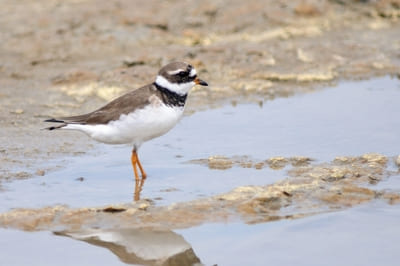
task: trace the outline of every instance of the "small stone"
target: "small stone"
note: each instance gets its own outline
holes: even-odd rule
[[[331,182],[340,180],[345,178],[346,176],[346,171],[342,169],[331,169],[333,170],[329,175],[325,176],[324,175],[321,179],[325,181]]]
[[[137,211],[137,209],[135,208],[128,208],[125,212],[126,214],[131,215],[135,214]]]
[[[263,162],[259,162],[259,163],[254,164],[254,168],[258,170],[262,169],[264,167],[264,163]]]
[[[297,157],[293,157],[289,159],[292,165],[297,167],[300,166],[305,166],[309,165],[312,160],[311,158],[302,156],[295,156]]]
[[[294,11],[297,15],[304,16],[313,16],[320,15],[321,13],[321,11],[314,5],[313,4],[302,1],[295,7]]]
[[[221,156],[210,156],[208,160],[208,164],[210,169],[216,169],[223,170],[227,169],[232,168],[233,164],[232,160],[231,160],[228,158]]]
[[[384,193],[383,196],[383,198],[387,200],[389,204],[393,205],[394,204],[399,204],[400,202],[400,195],[396,193]]]
[[[10,111],[12,112],[10,113],[17,114],[19,115],[24,113],[24,110],[22,109],[16,109],[14,111]]]
[[[45,171],[43,170],[38,169],[35,174],[39,176],[44,176],[45,175]]]
[[[337,156],[339,157],[335,157],[334,162],[338,164],[347,164],[355,160],[351,157],[341,156]]]
[[[85,70],[74,70],[54,77],[51,80],[54,85],[67,84],[71,84],[86,81],[91,81],[96,80],[98,79],[98,75],[94,72]]]
[[[269,58],[264,58],[260,60],[260,64],[268,66],[274,66],[276,64],[276,60],[272,57],[267,57]]]
[[[372,65],[375,69],[381,69],[385,68],[385,65],[383,63],[379,62],[373,62]]]
[[[114,207],[115,206],[110,206],[105,208],[101,211],[105,212],[112,213],[117,213],[126,211],[126,208]]]
[[[138,207],[139,210],[143,210],[143,211],[147,210],[147,208],[151,205],[147,202],[142,202],[144,203],[141,203]]]
[[[300,61],[305,63],[309,63],[313,61],[313,58],[309,54],[304,52],[301,48],[297,49],[297,57]]]
[[[27,172],[23,171],[16,173],[15,176],[17,179],[26,179],[32,176],[31,175],[31,174]]]
[[[161,188],[160,192],[173,192],[178,191],[178,189],[173,187],[170,188],[162,189]]]
[[[367,162],[371,164],[371,163],[375,163],[383,165],[386,164],[387,160],[386,156],[380,154],[374,153],[368,153],[370,154],[365,154],[361,156],[361,158],[362,160]]]
[[[398,156],[397,157],[395,160],[396,165],[399,167],[400,167],[400,155]]]
[[[244,161],[243,161],[239,163],[241,167],[246,168],[252,168],[253,166],[252,162]]]
[[[281,169],[285,167],[287,165],[288,161],[289,160],[284,157],[279,157],[273,157],[268,159],[267,162],[269,164],[270,168],[275,169]]]
[[[383,19],[376,19],[376,20],[369,23],[368,26],[370,29],[374,30],[378,30],[382,29],[387,28],[391,25]]]
[[[123,65],[127,67],[134,67],[140,65],[144,65],[145,63],[145,61],[141,59],[135,59],[127,58],[123,60]]]

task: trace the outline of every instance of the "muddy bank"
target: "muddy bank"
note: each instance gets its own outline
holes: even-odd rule
[[[2,131],[0,138],[0,181],[41,176],[64,164],[59,162],[54,166],[47,166],[46,161],[69,155],[77,155],[91,151],[94,142],[81,135],[60,133],[55,137],[43,137],[41,121],[48,116],[58,116],[76,114],[92,110],[119,94],[152,81],[160,66],[172,60],[184,60],[192,62],[199,70],[200,75],[212,85],[209,90],[197,90],[192,93],[187,113],[229,102],[263,101],[307,91],[343,79],[365,78],[386,74],[399,75],[399,5],[398,1],[250,1],[245,2],[239,1],[188,1],[184,3],[149,1],[145,3],[134,1],[55,1],[17,2],[9,0],[1,3],[0,70],[0,124]],[[28,16],[31,23],[25,23]]]

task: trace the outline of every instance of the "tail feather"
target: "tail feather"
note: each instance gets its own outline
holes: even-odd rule
[[[50,122],[61,123],[65,123],[65,121],[53,118],[49,119],[43,121],[45,122]]]
[[[48,130],[52,130],[59,129],[67,125],[68,124],[64,124],[57,126],[53,126],[45,128],[43,129]]]
[[[44,122],[51,122],[58,123],[62,123],[62,124],[57,126],[53,126],[45,128],[43,129],[49,130],[53,130],[61,128],[67,125],[65,122],[66,121],[55,119],[56,118],[52,118],[50,119],[44,120]]]

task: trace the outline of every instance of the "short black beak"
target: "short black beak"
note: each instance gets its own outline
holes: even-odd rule
[[[194,81],[196,84],[204,86],[208,86],[208,83],[198,78],[197,77]]]

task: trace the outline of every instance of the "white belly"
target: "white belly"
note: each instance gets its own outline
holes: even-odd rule
[[[88,125],[70,124],[63,128],[68,129],[80,130],[87,134],[94,139],[100,142],[112,144],[121,144],[130,143],[139,145],[148,140],[155,138],[164,134],[174,127],[182,116],[184,108],[180,107],[171,107],[161,104],[156,106],[152,105],[129,114],[120,116],[119,120],[113,121],[103,125]]]

